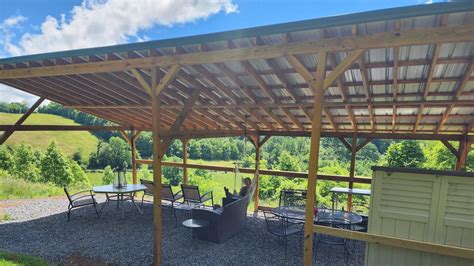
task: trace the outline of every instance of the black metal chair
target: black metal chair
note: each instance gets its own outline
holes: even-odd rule
[[[143,194],[142,199],[142,207],[144,203],[144,200],[145,196],[153,196],[154,194],[154,188],[155,190],[154,182],[152,181],[141,179],[140,178],[140,183],[146,187],[146,188]]]
[[[306,205],[306,199],[307,191],[305,190],[300,190],[284,189],[280,191],[279,204],[280,207],[285,206],[303,207],[303,209]]]
[[[100,218],[99,211],[98,213],[97,206],[97,202],[95,198],[94,194],[92,190],[87,190],[81,191],[71,195],[67,186],[64,186],[64,190],[67,197],[69,201],[68,210],[68,221],[70,221],[70,218],[72,209],[73,209],[86,206],[93,205],[93,206],[98,217]]]
[[[212,191],[209,191],[201,195],[198,186],[189,185],[181,184],[182,191],[182,195],[184,200],[184,203],[201,205],[204,206],[204,203],[210,200],[212,205],[210,206],[214,206],[213,193]]]
[[[289,222],[286,218],[279,216],[275,214],[270,211],[263,211],[267,230],[264,235],[263,242],[262,246],[266,245],[265,244],[267,234],[269,233],[275,236],[284,243],[285,251],[285,259],[286,261],[287,247],[287,243],[288,237],[299,234],[300,239],[300,243],[302,243],[303,229],[303,223],[295,223]]]
[[[321,234],[316,234],[313,249],[314,247],[314,255],[317,259],[317,252],[319,244],[325,244],[333,246],[342,246],[344,250],[343,256],[344,256],[346,261],[346,265],[348,265],[350,251],[348,245],[348,239],[329,235]],[[317,223],[318,225],[344,229],[351,229],[350,225],[347,225],[342,222],[338,222],[337,220],[321,220]],[[327,209],[326,209],[321,211],[332,211]]]
[[[175,208],[175,203],[179,200],[183,198],[183,195],[179,192],[173,193],[172,188],[172,186],[168,184],[161,184],[162,194],[162,200],[169,201],[171,209],[175,218],[176,224],[177,222],[177,218]]]

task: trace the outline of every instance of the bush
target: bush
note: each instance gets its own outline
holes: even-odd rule
[[[10,172],[13,170],[14,166],[15,165],[11,147],[8,147],[4,145],[3,145],[1,146],[0,147],[0,169],[2,169]]]
[[[68,185],[74,183],[74,177],[72,173],[70,164],[68,160],[61,152],[59,148],[54,141],[47,147],[46,152],[44,156],[41,161],[41,172],[42,178],[44,182],[51,182],[57,185],[61,186]]]
[[[390,145],[387,151],[387,162],[389,166],[396,167],[421,168],[426,159],[424,155],[419,142],[411,140],[404,140],[398,143],[394,143]]]
[[[114,173],[111,167],[112,166],[108,166],[104,168],[102,179],[102,184],[106,185],[108,184],[112,184],[114,179]]]

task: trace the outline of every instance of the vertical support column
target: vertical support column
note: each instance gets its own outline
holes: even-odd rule
[[[130,134],[130,141],[132,157],[132,182],[133,184],[137,184],[137,173],[136,154],[136,143],[135,132],[134,128],[132,128]]]
[[[457,158],[455,169],[457,171],[461,171],[464,166],[465,168],[466,161],[472,144],[473,143],[468,141],[467,136],[462,140],[460,141],[458,153],[459,155]]]
[[[256,152],[255,163],[255,177],[254,179],[256,183],[255,186],[254,199],[253,197],[254,203],[254,212],[256,212],[258,211],[259,201],[259,181],[260,175],[259,177],[260,163],[260,138],[257,134],[256,140],[254,142]]]
[[[188,139],[181,139],[181,141],[183,145],[183,184],[188,184],[188,169],[187,165],[188,153]]]
[[[152,115],[153,151],[153,178],[155,186],[153,210],[154,232],[154,265],[162,265],[162,230],[161,187],[161,167],[162,165],[161,160],[163,154],[161,148],[161,139],[159,135],[160,129],[160,104],[158,96],[155,89],[157,85],[157,69],[153,68],[151,71],[151,81]]]
[[[309,168],[307,190],[308,188],[306,206],[304,230],[304,265],[308,266],[312,264],[313,235],[314,206],[316,189],[318,165],[318,161],[321,135],[322,115],[324,100],[324,82],[327,56],[326,52],[320,52],[318,55],[318,59],[316,73],[316,78],[314,83],[309,84],[314,92],[313,112],[312,121],[310,149]]]
[[[349,188],[352,189],[353,187],[353,179],[355,175],[355,165],[357,149],[357,134],[355,133],[352,138],[351,151],[350,174],[349,172]],[[352,194],[348,194],[347,206],[347,210],[350,211],[351,211],[352,207]]]

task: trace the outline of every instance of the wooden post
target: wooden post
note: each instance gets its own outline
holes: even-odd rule
[[[314,83],[309,84],[314,92],[313,112],[312,121],[310,150],[309,167],[307,190],[308,188],[306,206],[304,230],[304,265],[308,266],[312,264],[313,234],[314,206],[317,180],[318,160],[320,144],[322,121],[322,113],[324,101],[324,81],[327,55],[325,51],[318,53],[318,59],[316,73],[316,78]]]
[[[181,141],[183,145],[183,184],[187,184],[188,182],[188,169],[187,165],[188,153],[188,146],[187,148],[188,143],[188,139],[181,139]]]
[[[357,149],[357,134],[354,134],[352,138],[351,151],[350,173],[349,178],[350,179],[349,184],[349,188],[352,189],[353,187],[353,179],[355,175],[355,165]],[[352,194],[348,194],[347,206],[347,210],[350,211],[352,208]]]
[[[158,132],[160,132],[160,102],[155,89],[157,85],[157,69],[153,68],[151,71],[151,87],[153,90],[151,94],[152,102],[152,121],[153,143],[153,178],[155,186],[153,206],[154,235],[154,265],[162,265],[162,219],[161,212],[162,214],[161,203],[161,160],[163,153],[161,149],[161,139]]]
[[[260,137],[257,135],[255,143],[254,142],[256,154],[255,161],[255,176],[254,181],[256,182],[255,186],[254,199],[254,212],[256,212],[258,211],[259,201],[259,181],[260,175],[259,177],[260,163]]]
[[[132,180],[133,184],[137,184],[137,173],[136,154],[136,145],[135,130],[132,128],[130,132],[130,141],[132,157]]]
[[[42,97],[36,101],[22,116],[13,126],[4,132],[2,136],[0,138],[0,145],[1,145],[12,135],[16,128],[22,124],[36,109],[45,99],[45,97]]]
[[[458,153],[459,155],[457,158],[455,169],[457,171],[461,171],[465,166],[468,155],[469,152],[472,144],[472,142],[469,142],[466,137],[465,139],[460,141]]]

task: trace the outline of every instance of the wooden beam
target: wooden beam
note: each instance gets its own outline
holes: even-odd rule
[[[343,137],[340,137],[338,138],[342,143],[348,150],[352,150],[352,147],[350,143]]]
[[[288,171],[270,170],[260,169],[260,174],[263,176],[280,176],[290,178],[299,178],[308,179],[308,172],[296,172]],[[187,168],[197,169],[201,169],[215,171],[231,172],[235,170],[235,167],[231,167],[212,165],[196,164],[192,164],[191,163],[187,164]],[[342,182],[349,182],[348,176],[318,174],[318,179],[323,180]],[[371,178],[367,177],[354,177],[353,182],[363,184],[371,184]],[[162,166],[177,167],[183,168],[183,163],[175,162],[162,162]],[[249,174],[255,174],[255,168],[238,168],[240,173]],[[136,163],[143,164],[153,164],[152,160],[139,159]]]
[[[123,130],[118,130],[119,132],[127,143],[131,145],[131,140],[127,133]]]
[[[333,38],[301,42],[295,42],[277,45],[269,45],[247,48],[230,49],[215,51],[162,56],[154,56],[128,59],[65,65],[39,67],[20,69],[6,69],[0,70],[0,79],[24,78],[29,77],[50,76],[91,73],[124,71],[137,68],[148,68],[161,66],[207,64],[231,61],[274,58],[286,56],[292,54],[306,54],[310,53],[344,51],[356,49],[367,49],[384,48],[398,46],[406,46],[421,45],[431,43],[445,43],[468,42],[474,40],[474,25],[462,25],[451,27],[442,27],[401,32],[386,32],[373,34],[368,36]]]
[[[174,124],[171,127],[169,131],[171,132],[175,132],[179,130],[183,124],[196,101],[199,99],[200,91],[199,89],[194,89],[192,93],[187,100],[184,105]],[[168,148],[172,141],[173,140],[168,138],[168,139],[163,140],[161,149],[166,152]]]
[[[154,92],[157,94],[155,95],[159,95],[163,89],[164,89],[172,82],[174,78],[177,74],[180,68],[180,65],[178,64],[174,64],[176,65],[171,65],[171,66],[168,70],[164,76],[158,83],[154,89]]]
[[[261,148],[259,140],[259,136],[257,134],[255,141],[254,146],[255,144],[255,176],[254,174],[255,189],[253,197],[254,205],[254,213],[258,212],[259,198],[260,175],[260,148]]]
[[[357,60],[362,56],[365,51],[365,49],[355,49],[354,51],[350,52],[348,56],[341,61],[331,72],[325,79],[324,82],[323,88],[325,89],[329,88],[334,81],[342,74]]]
[[[272,137],[269,135],[267,135],[263,137],[264,138],[259,141],[259,145],[260,147],[264,145],[262,144],[264,144]]]
[[[365,61],[365,57],[362,55],[359,60],[359,63],[360,69],[363,85],[364,91],[366,98],[366,102],[369,103],[371,102],[370,94],[371,96],[370,89],[369,80]],[[370,119],[371,129],[373,133],[375,130],[375,120],[374,113],[372,105],[368,104],[368,110]]]
[[[188,169],[187,165],[188,157],[188,144],[189,140],[187,139],[181,139],[181,141],[183,145],[183,184],[188,184]]]
[[[460,141],[459,146],[458,153],[459,155],[456,162],[455,169],[456,171],[460,171],[465,167],[468,155],[472,145],[473,141],[468,139],[466,134],[464,138],[464,139]]]
[[[454,148],[447,140],[441,140],[441,141],[450,152],[458,159],[459,159],[460,153],[459,155],[459,151]]]
[[[368,103],[366,102],[349,101],[335,102],[326,102],[325,107],[328,108],[343,108],[348,106],[354,108],[360,108],[370,106],[374,108],[387,108],[396,105],[400,107],[407,107],[411,108],[415,107],[419,107],[419,105],[432,106],[436,106],[438,107],[452,104],[456,106],[465,107],[474,107],[474,102],[470,100],[425,100],[415,101],[412,100],[408,101],[377,101]],[[254,108],[308,108],[312,107],[312,103],[272,103],[250,104],[204,104],[192,106],[192,109],[222,109],[226,108],[231,109]],[[151,109],[151,106],[147,105],[66,105],[67,108],[80,109]],[[172,109],[183,108],[184,104],[170,104],[162,106],[163,109]],[[411,97],[414,95],[410,95],[406,97]],[[404,97],[402,94],[400,97]]]
[[[312,124],[309,163],[309,169],[307,187],[308,194],[307,192],[305,217],[304,232],[304,265],[308,266],[312,264],[313,236],[313,232],[312,227],[314,215],[314,208],[316,188],[318,175],[317,173],[318,169],[318,161],[320,144],[322,116],[324,101],[323,99],[325,90],[324,85],[327,56],[326,52],[318,53],[316,76],[316,81],[311,83],[311,88],[314,93]]]
[[[369,243],[374,243],[387,246],[405,249],[431,253],[439,255],[451,256],[473,260],[474,258],[474,250],[470,248],[465,248],[456,246],[433,243],[391,236],[381,235],[375,234],[342,229],[327,226],[313,225],[313,232],[319,234],[329,235],[346,239],[358,240]]]
[[[358,137],[357,136],[357,132],[355,132],[352,137],[351,150],[350,170],[349,175],[350,180],[348,185],[349,189],[352,189],[354,183],[352,179],[355,177],[355,168],[357,149],[356,151],[357,145],[357,141]],[[352,194],[348,194],[347,205],[347,210],[350,211],[352,210]]]
[[[150,87],[154,89],[151,94],[152,108],[152,121],[153,143],[153,178],[155,186],[153,201],[153,218],[154,230],[153,234],[154,238],[154,244],[153,248],[154,254],[154,265],[162,265],[162,212],[161,201],[162,197],[161,186],[162,181],[161,173],[162,159],[164,152],[161,148],[161,138],[159,134],[161,130],[160,120],[160,101],[158,97],[158,89],[163,89],[163,84],[161,87],[157,86],[158,82],[157,71],[154,67],[151,72],[151,82]]]
[[[337,85],[339,89],[341,97],[344,102],[348,101],[347,93],[346,93],[344,85],[344,81],[341,74],[336,80]],[[355,117],[351,107],[350,106],[346,106],[345,108],[351,122],[354,131],[357,130],[357,125]],[[333,70],[336,67],[337,63],[335,55],[332,52],[328,57],[330,63]],[[336,129],[334,130],[337,131],[337,125],[335,122],[336,127],[332,126]],[[325,113],[327,114],[326,110]]]
[[[136,161],[137,157],[136,148],[136,139],[139,137],[134,135],[136,135],[134,128],[133,130],[133,127],[130,131],[130,138],[129,136],[131,149],[132,161],[132,182],[133,184],[137,184],[137,165]]]
[[[372,141],[372,138],[366,138],[366,139],[357,145],[355,151],[356,149],[356,153],[357,152],[361,149],[366,145]]]
[[[469,65],[467,66],[466,71],[461,81],[459,81],[456,87],[454,95],[452,100],[457,100],[460,95],[469,81],[469,79],[474,68],[474,57],[473,59]],[[435,129],[435,133],[439,133],[439,132],[442,128],[448,119],[449,116],[451,112],[455,105],[451,103],[446,109],[438,125]]]
[[[45,99],[45,97],[41,97],[25,112],[15,124],[6,129],[0,138],[0,145],[2,145],[25,120],[30,116]]]
[[[142,86],[143,90],[147,92],[150,95],[152,90],[150,86],[138,69],[130,69],[130,71],[140,84]]]

